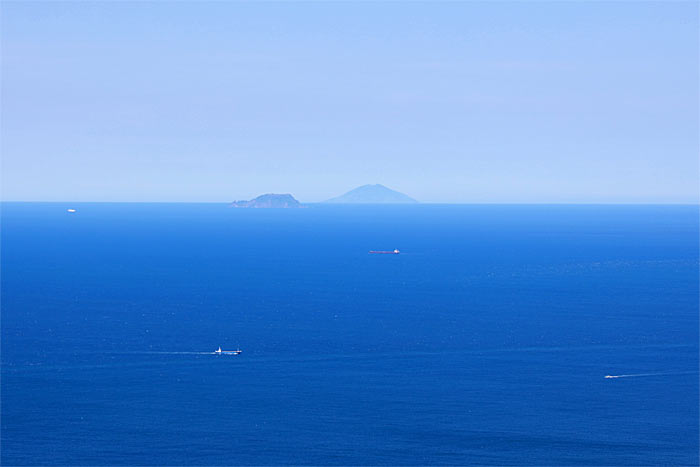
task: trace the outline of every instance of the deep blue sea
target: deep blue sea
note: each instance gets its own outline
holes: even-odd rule
[[[1,446],[2,465],[414,465],[419,464],[546,465],[698,465],[698,206],[517,206],[495,205],[319,206],[296,210],[232,209],[223,204],[99,204],[6,203],[2,205]],[[240,356],[209,354],[218,347],[244,350]],[[370,255],[367,250],[401,249],[400,255]]]

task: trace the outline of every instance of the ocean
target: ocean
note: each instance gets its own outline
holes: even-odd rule
[[[2,204],[1,462],[11,465],[698,465],[698,357],[699,209],[695,206],[505,205],[322,206],[282,210],[230,209],[224,204],[8,203]],[[239,356],[211,354],[217,347],[244,350]],[[368,251],[398,248],[399,255],[371,255]]]

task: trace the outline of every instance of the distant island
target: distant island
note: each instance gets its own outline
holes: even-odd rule
[[[400,204],[419,203],[416,200],[404,194],[386,187],[380,184],[373,185],[365,185],[354,189],[340,196],[325,201],[326,203],[351,204]]]
[[[233,201],[230,205],[231,207],[240,208],[300,208],[304,206],[290,194],[265,194],[250,200]]]

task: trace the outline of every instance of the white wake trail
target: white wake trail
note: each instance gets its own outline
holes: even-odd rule
[[[126,352],[124,353],[139,354],[150,354],[171,355],[212,355],[216,352],[205,352],[171,351],[143,351],[141,352]]]
[[[637,377],[667,376],[683,375],[690,374],[695,374],[699,371],[684,371],[682,372],[670,372],[648,373],[632,374],[610,375],[605,375],[604,378],[607,379],[628,378]]]

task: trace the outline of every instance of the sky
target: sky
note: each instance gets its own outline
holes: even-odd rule
[[[2,1],[1,100],[2,199],[6,201],[161,201],[226,202],[267,193],[290,193],[303,202],[323,201],[360,185],[380,183],[428,203],[698,203],[699,182],[698,4],[694,2],[333,2],[66,2]]]

